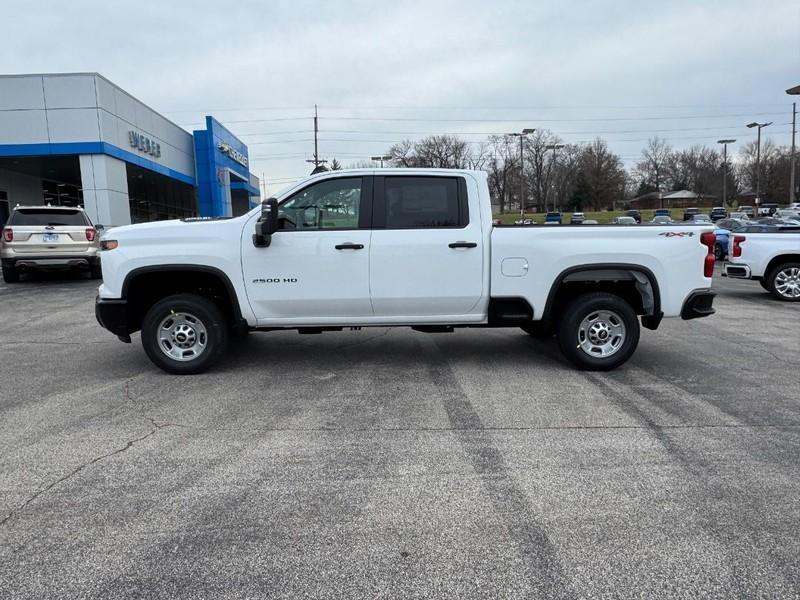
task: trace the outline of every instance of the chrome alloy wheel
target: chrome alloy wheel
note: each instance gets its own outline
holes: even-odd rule
[[[599,310],[591,313],[582,320],[578,329],[578,345],[587,355],[602,358],[610,357],[622,348],[626,338],[626,329],[622,318],[615,312],[608,310]]]
[[[783,269],[776,274],[774,281],[775,290],[782,296],[788,298],[800,298],[800,267],[791,266]]]
[[[158,344],[162,352],[171,359],[184,362],[196,359],[206,350],[208,339],[206,328],[200,319],[190,313],[178,312],[169,315],[160,322],[158,329]]]

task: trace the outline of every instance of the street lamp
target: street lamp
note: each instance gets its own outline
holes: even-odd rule
[[[756,180],[756,196],[755,200],[756,206],[756,216],[758,216],[758,206],[760,202],[760,155],[761,133],[761,129],[772,124],[772,122],[762,123],[753,122],[747,125],[748,128],[758,128],[757,147],[757,162],[756,169],[757,167]]]
[[[723,145],[723,162],[722,166],[723,174],[723,207],[727,206],[727,145],[735,142],[735,139],[723,139],[716,142]]]
[[[383,155],[379,156],[371,156],[371,160],[376,162],[379,161],[380,163],[380,168],[383,168],[384,164],[384,161],[388,161],[392,159],[392,156],[388,155]]]
[[[553,160],[551,170],[555,169],[556,161],[556,150],[566,147],[564,144],[553,143],[555,144],[550,144],[545,146],[546,150],[553,150]],[[557,211],[556,206],[556,194],[554,188],[553,193],[553,211],[555,212]]]
[[[792,135],[790,170],[790,194],[789,192],[790,203],[795,202],[797,198],[796,193],[796,164],[795,155],[796,117],[797,113],[796,106],[796,102],[793,102]],[[800,95],[800,85],[787,89],[786,93],[790,95]]]
[[[525,207],[524,190],[524,138],[528,135],[534,133],[536,129],[530,128],[524,128],[521,133],[510,133],[506,135],[520,138],[520,215],[523,216]]]

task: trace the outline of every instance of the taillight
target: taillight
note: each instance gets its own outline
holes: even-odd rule
[[[13,240],[13,230],[9,228],[4,228],[2,233],[3,235],[3,240],[6,242],[12,242]]]
[[[737,236],[733,237],[732,256],[735,257],[742,257],[742,251],[741,244],[746,241],[746,236]]]
[[[704,276],[709,278],[713,276],[715,261],[714,249],[716,242],[716,235],[712,232],[709,232],[701,234],[700,239],[701,243],[706,246],[708,251],[704,261]]]
[[[96,230],[92,228],[86,228],[85,233],[87,241],[92,242],[95,240],[96,236]]]
[[[99,243],[101,244],[101,249],[104,250],[112,250],[117,248],[118,246],[118,241],[116,240],[103,240]]]

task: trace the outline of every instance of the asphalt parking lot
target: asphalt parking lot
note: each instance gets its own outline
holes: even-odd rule
[[[657,332],[643,331],[640,349],[626,366],[609,374],[580,373],[566,365],[552,342],[539,343],[517,330],[464,330],[440,335],[385,328],[302,337],[293,332],[250,335],[214,371],[195,377],[166,376],[147,360],[137,337],[125,346],[96,324],[92,309],[97,281],[49,277],[0,287],[0,597],[15,598],[504,597],[799,597],[800,587],[800,305],[776,302],[755,283],[717,279],[717,315],[696,321],[667,320]]]

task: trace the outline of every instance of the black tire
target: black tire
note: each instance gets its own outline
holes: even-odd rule
[[[540,321],[536,321],[521,326],[521,329],[530,336],[537,339],[546,339],[552,337],[554,333],[553,329]]]
[[[775,266],[767,278],[768,289],[778,300],[789,302],[796,302],[800,301],[800,262],[788,262]]]
[[[3,279],[5,283],[15,283],[19,282],[20,277],[20,273],[16,268],[9,266],[3,265],[2,270]]]
[[[204,372],[224,354],[229,340],[229,325],[218,307],[211,301],[201,296],[193,294],[176,294],[160,300],[147,311],[141,326],[143,348],[152,362],[165,371],[176,374],[196,374]],[[162,331],[167,335],[172,336],[170,340],[162,341],[159,336]],[[167,320],[172,316],[178,319],[172,323]],[[178,354],[184,354],[183,360],[174,356]],[[179,342],[184,342],[187,346],[181,346]],[[184,339],[178,338],[183,333]]]
[[[630,358],[638,345],[640,333],[640,325],[634,310],[628,302],[616,295],[600,292],[584,294],[574,299],[564,310],[559,321],[557,335],[559,346],[563,355],[579,369],[595,371],[606,371],[614,369],[623,364]],[[591,352],[585,348],[592,345],[592,341],[582,324],[586,318],[589,330],[595,327],[599,328],[593,335],[602,336],[605,345],[597,344],[594,348],[608,348],[608,356],[602,356],[598,353]],[[592,323],[591,317],[598,313],[602,314]],[[614,347],[614,341],[618,339],[618,346]]]
[[[721,244],[715,244],[714,252],[715,260],[718,261],[722,261],[725,257],[725,252]]]
[[[765,291],[770,292],[771,292],[770,284],[769,282],[766,278],[762,278],[758,280],[758,281],[761,286]]]
[[[102,279],[102,270],[100,264],[90,265],[90,275],[91,279]]]

